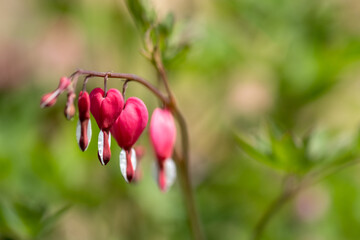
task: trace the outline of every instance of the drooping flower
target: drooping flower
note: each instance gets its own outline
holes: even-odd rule
[[[102,165],[106,165],[109,161],[111,157],[111,153],[110,149],[111,141],[110,129],[115,121],[117,119],[123,108],[124,103],[123,98],[120,92],[116,89],[109,89],[105,95],[103,89],[99,88],[94,88],[90,94],[90,110],[96,121],[100,129],[100,132],[98,138],[98,157]]]
[[[136,162],[136,155],[135,151],[132,147],[138,139],[145,128],[147,124],[148,120],[148,112],[146,107],[144,103],[138,98],[134,97],[130,97],[126,102],[124,108],[115,122],[111,128],[111,132],[118,144],[122,149],[120,153],[120,167],[122,174],[127,182],[131,182],[135,176]]]
[[[90,99],[89,94],[85,91],[81,91],[79,95],[78,101],[79,119],[77,126],[76,133],[77,141],[81,150],[84,151],[86,150],[90,142],[92,134],[90,116]]]
[[[76,95],[73,91],[69,91],[67,95],[67,100],[66,105],[64,110],[64,114],[67,119],[70,120],[74,117],[76,111],[74,103],[75,97],[76,99]]]
[[[40,103],[40,107],[42,108],[46,107],[50,107],[54,105],[59,95],[66,90],[71,83],[70,79],[66,77],[62,77],[59,82],[58,88],[53,91],[44,95],[43,96]]]
[[[161,190],[166,191],[173,183],[176,177],[176,169],[175,164],[171,158],[173,151],[176,138],[176,128],[175,124],[174,119],[171,113],[168,109],[164,109],[156,108],[153,113],[151,118],[150,127],[150,138],[156,157],[157,157],[156,172],[157,181]]]

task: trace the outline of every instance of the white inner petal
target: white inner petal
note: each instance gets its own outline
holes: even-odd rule
[[[104,165],[105,165],[103,158],[103,153],[104,139],[104,135],[103,131],[100,130],[98,138],[98,153],[100,157],[101,164]]]
[[[165,191],[166,191],[172,186],[175,181],[177,174],[176,169],[176,165],[173,159],[169,158],[167,159],[166,159],[164,163],[165,178],[166,183],[166,187]],[[152,167],[152,175],[158,185],[159,183],[159,166],[157,162],[153,162]]]
[[[88,142],[85,150],[87,149],[90,143],[92,135],[91,121],[89,118],[88,123],[87,132]]]
[[[88,142],[86,147],[84,151],[86,151],[90,143],[92,135],[91,120],[89,119],[88,123],[87,132]],[[77,142],[80,148],[81,127],[81,123],[80,120],[78,120],[76,130],[76,136]]]
[[[165,160],[165,166],[164,164],[165,169],[166,183],[166,189],[168,189],[172,186],[175,181],[177,175],[175,162],[170,158],[169,158]]]
[[[126,171],[127,168],[126,153],[124,149],[122,149],[119,156],[119,163],[121,172],[126,182],[128,182]],[[136,168],[137,166],[137,162],[135,150],[132,147],[131,152],[131,161],[134,172],[134,177],[135,175]]]
[[[77,142],[79,145],[80,147],[79,140],[80,142],[81,132],[81,124],[80,120],[78,120],[76,128],[76,138]]]

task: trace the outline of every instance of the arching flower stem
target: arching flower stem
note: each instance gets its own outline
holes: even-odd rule
[[[86,75],[84,82],[85,85],[87,81],[91,77],[113,78],[125,80],[125,84],[123,87],[123,93],[125,92],[128,82],[132,81],[137,82],[144,86],[154,94],[173,114],[179,125],[181,137],[181,155],[175,148],[173,155],[177,166],[181,189],[187,211],[189,225],[190,227],[193,239],[197,240],[201,240],[205,239],[200,222],[200,220],[194,198],[189,171],[189,135],[186,121],[183,115],[177,105],[173,94],[170,88],[164,65],[163,64],[158,50],[154,55],[154,65],[157,71],[159,77],[162,81],[165,87],[167,93],[167,97],[161,91],[146,80],[134,74],[106,72],[101,72],[79,69],[70,76],[70,78],[75,79],[82,75]]]

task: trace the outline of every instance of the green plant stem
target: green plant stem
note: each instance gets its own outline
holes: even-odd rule
[[[175,117],[179,123],[181,133],[182,141],[182,156],[179,155],[175,149],[174,154],[174,158],[177,166],[180,183],[181,189],[182,190],[185,203],[187,211],[189,225],[192,233],[193,239],[198,240],[205,239],[201,226],[200,219],[197,210],[193,194],[193,191],[189,174],[189,146],[187,126],[184,118],[180,111],[176,108],[174,112]]]
[[[189,225],[192,233],[193,239],[198,240],[206,239],[205,238],[201,227],[200,220],[197,210],[192,187],[191,180],[189,173],[189,161],[190,157],[189,150],[189,137],[187,124],[185,118],[180,110],[177,105],[169,84],[165,68],[161,58],[161,54],[157,47],[152,55],[153,57],[153,61],[159,77],[162,81],[165,87],[170,103],[168,107],[172,112],[176,119],[179,124],[181,135],[181,157],[175,149],[174,156],[177,167],[177,171],[179,176],[180,184],[184,199],[187,211]]]
[[[273,201],[261,217],[256,226],[254,230],[252,240],[257,240],[261,239],[261,237],[266,227],[270,220],[287,202],[296,195],[296,193],[301,189],[297,188],[293,188],[295,189],[287,190],[283,190],[279,196]]]
[[[327,177],[340,171],[350,166],[360,163],[360,159],[356,159],[354,160],[348,161],[338,165],[333,165],[317,170],[310,172],[303,177],[300,182],[299,182],[294,186],[290,189],[284,188],[280,195],[273,201],[261,217],[257,223],[253,231],[252,240],[257,240],[261,239],[261,237],[266,227],[274,215],[287,203],[301,191],[306,188],[322,180]]]

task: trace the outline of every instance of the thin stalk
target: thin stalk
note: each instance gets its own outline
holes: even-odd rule
[[[128,82],[133,81],[137,82],[141,84],[147,88],[156,96],[166,105],[169,105],[169,99],[163,95],[160,91],[149,82],[146,80],[138,76],[133,74],[123,73],[102,72],[93,71],[79,69],[69,77],[83,75],[87,75],[90,77],[100,77],[105,78],[106,75],[109,78],[111,78],[126,79]]]
[[[256,226],[254,230],[252,240],[257,240],[261,239],[261,237],[267,225],[271,219],[292,197],[294,197],[299,189],[293,189],[295,190],[287,191],[282,191],[282,192],[270,205],[261,217]]]
[[[179,125],[181,136],[181,150],[182,154],[180,157],[176,150],[174,152],[174,156],[178,171],[180,182],[181,189],[183,194],[188,216],[188,220],[192,234],[194,240],[201,240],[205,239],[203,232],[201,227],[200,220],[197,210],[195,201],[190,177],[189,172],[189,160],[190,156],[189,151],[189,137],[187,124],[185,119],[182,113],[178,107],[175,100],[174,96],[171,90],[166,72],[164,65],[162,61],[161,54],[158,48],[155,48],[153,54],[153,61],[159,77],[162,81],[165,87],[169,100],[169,108],[175,117]]]
[[[350,166],[360,163],[360,159],[353,159],[355,160],[348,161],[338,165],[334,165],[329,167],[325,167],[322,169],[310,172],[304,176],[300,182],[296,184],[293,188],[289,189],[284,188],[280,195],[272,202],[268,208],[261,217],[255,227],[253,233],[252,240],[257,240],[261,239],[261,237],[266,227],[272,218],[281,208],[301,191],[306,188],[320,181],[333,174],[337,173],[342,170]]]
[[[185,203],[187,211],[190,228],[192,233],[193,239],[200,240],[205,239],[201,226],[200,219],[197,211],[196,204],[194,199],[193,192],[189,172],[189,139],[187,125],[185,120],[183,116],[176,106],[172,111],[179,124],[181,134],[182,148],[182,154],[180,157],[176,150],[174,154],[175,161],[177,166],[181,189],[182,190]]]

